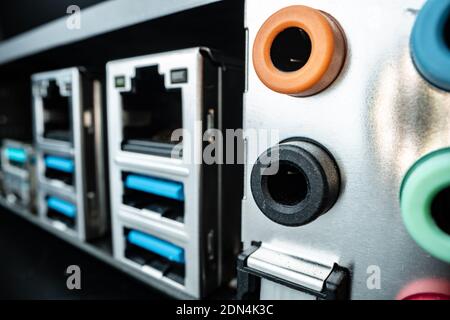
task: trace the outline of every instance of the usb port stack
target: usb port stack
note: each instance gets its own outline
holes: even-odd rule
[[[202,152],[214,139],[204,139],[204,135],[216,130],[241,128],[242,100],[242,69],[230,59],[226,60],[205,48],[189,49],[110,62],[107,66],[108,97],[109,161],[111,176],[111,196],[114,254],[117,259],[130,264],[154,279],[194,297],[199,298],[207,295],[232,278],[234,268],[221,263],[226,259],[232,261],[239,243],[239,210],[242,194],[239,190],[242,178],[236,173],[225,174],[221,165],[205,165],[201,157]],[[234,189],[219,188],[222,176],[235,181]],[[177,252],[176,259],[167,252]],[[227,116],[221,114],[222,110],[227,110]],[[225,202],[230,208],[223,210]]]
[[[70,68],[36,74],[32,76],[33,99],[37,168],[39,215],[44,222],[56,227],[81,240],[89,240],[103,235],[107,230],[108,224],[106,208],[105,176],[105,165],[103,161],[103,135],[101,123],[103,108],[99,99],[94,99],[101,94],[101,86],[93,75],[80,68]]]

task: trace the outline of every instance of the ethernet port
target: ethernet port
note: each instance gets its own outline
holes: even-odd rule
[[[136,74],[132,81],[132,88],[130,92],[125,92],[121,93],[122,99],[122,111],[123,133],[122,150],[132,152],[148,154],[159,156],[181,158],[182,154],[182,150],[179,146],[179,141],[172,141],[171,137],[174,130],[182,128],[182,88],[166,89],[164,81],[164,75],[159,74],[158,70],[158,66],[150,66],[136,69]]]
[[[122,202],[127,206],[140,210],[147,210],[159,214],[163,217],[169,219],[182,223],[184,222],[184,192],[182,183],[147,176],[132,174],[125,171],[122,176],[123,184],[123,197]]]
[[[71,112],[70,97],[61,95],[60,88],[56,81],[53,80],[49,82],[46,95],[42,99],[43,103],[44,123],[44,137],[48,139],[57,140],[68,142],[72,141],[71,126]]]
[[[142,267],[147,266],[160,272],[165,277],[184,286],[185,272],[185,266],[184,249],[168,242],[142,232],[125,228],[124,233],[126,241],[125,246],[125,257]]]

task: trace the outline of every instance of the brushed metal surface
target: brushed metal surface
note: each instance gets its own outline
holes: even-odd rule
[[[260,299],[263,300],[314,300],[317,298],[307,293],[301,292],[268,280],[262,278],[261,283],[261,288]]]
[[[421,278],[436,277],[450,278],[450,266],[432,257],[420,248],[408,234],[402,222],[399,205],[400,183],[408,168],[421,156],[431,151],[450,145],[450,94],[437,89],[424,80],[415,69],[409,53],[409,41],[416,14],[425,1],[421,0],[394,1],[390,0],[276,0],[248,0],[246,6],[246,26],[248,30],[248,49],[250,55],[256,33],[264,21],[277,10],[290,5],[307,5],[327,12],[339,21],[346,34],[349,50],[344,68],[337,80],[324,92],[308,98],[297,98],[272,92],[259,80],[248,56],[248,89],[245,95],[245,129],[278,129],[280,140],[298,136],[314,139],[325,146],[335,157],[342,175],[342,185],[339,199],[331,210],[310,224],[302,227],[292,228],[275,224],[262,214],[253,200],[250,190],[250,171],[258,156],[269,147],[251,135],[247,137],[246,196],[243,201],[243,235],[244,247],[249,247],[252,240],[282,247],[292,253],[308,251],[312,255],[322,255],[324,259],[350,269],[352,281],[351,299],[394,299],[397,293],[410,282]],[[367,285],[371,266],[380,267],[380,289],[370,289]]]

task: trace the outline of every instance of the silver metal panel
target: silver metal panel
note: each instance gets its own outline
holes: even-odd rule
[[[450,94],[437,89],[424,80],[415,69],[409,53],[409,38],[416,14],[425,0],[394,1],[390,0],[300,0],[247,0],[246,25],[248,29],[248,90],[245,95],[245,129],[279,129],[279,140],[298,136],[311,138],[324,145],[336,157],[342,176],[342,187],[339,199],[330,211],[308,225],[292,228],[275,224],[262,214],[253,199],[250,188],[251,169],[258,156],[271,146],[257,141],[254,136],[247,136],[247,160],[242,234],[245,247],[249,247],[251,241],[260,241],[283,248],[293,254],[307,250],[325,257],[351,270],[352,283],[351,298],[356,299],[393,299],[400,290],[410,282],[421,278],[436,277],[450,278],[449,265],[435,259],[421,249],[408,234],[403,224],[399,206],[400,183],[408,168],[421,156],[431,151],[450,145]],[[257,31],[268,17],[283,7],[300,4],[326,11],[339,21],[347,36],[349,51],[343,71],[335,82],[324,92],[308,98],[297,98],[276,93],[264,86],[255,73],[251,59],[251,52]],[[367,284],[369,266],[378,266],[381,271],[381,289],[370,289]]]
[[[260,300],[316,300],[315,296],[293,289],[271,281],[266,279],[261,279],[260,296]]]
[[[220,1],[218,0],[135,0],[131,1],[127,0],[113,0],[82,10],[81,19],[82,24],[80,29],[70,30],[66,27],[66,17],[61,18],[8,40],[1,42],[0,47],[0,65],[53,48],[89,38],[101,34],[143,22],[204,5]]]

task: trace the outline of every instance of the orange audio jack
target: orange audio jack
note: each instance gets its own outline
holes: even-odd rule
[[[316,94],[328,87],[337,77],[343,66],[346,55],[346,42],[344,32],[335,19],[326,13],[306,6],[297,5],[284,8],[269,17],[260,29],[255,40],[253,50],[253,62],[255,70],[259,78],[268,88],[279,93],[302,97]]]

